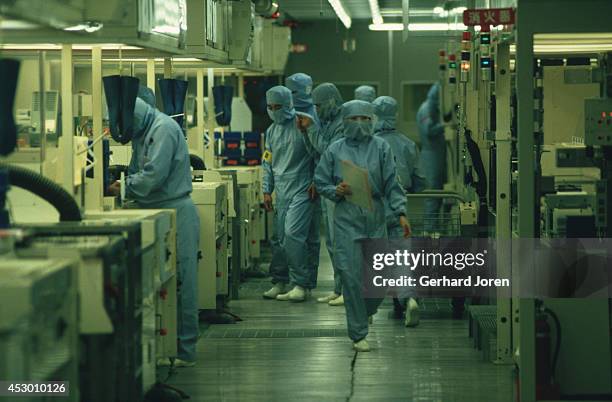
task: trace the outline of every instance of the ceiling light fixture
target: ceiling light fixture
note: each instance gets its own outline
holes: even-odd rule
[[[369,29],[373,31],[399,31],[404,30],[404,24],[400,23],[383,23],[381,24],[371,24],[369,25]]]
[[[80,31],[84,31],[88,33],[92,33],[97,31],[101,29],[104,25],[101,23],[89,21],[81,24],[79,24],[72,26],[64,28],[64,31],[76,32]]]
[[[63,45],[51,44],[1,44],[0,49],[11,50],[29,51],[46,50],[52,51],[53,50],[61,50]],[[142,48],[140,47],[122,44],[100,43],[102,44],[72,44],[72,50],[91,50],[95,46],[100,46],[104,50],[116,50],[120,49],[125,50],[142,50]]]
[[[343,6],[340,0],[328,0],[329,3],[334,10],[337,16],[346,28],[349,29],[351,26],[352,22],[351,18],[346,11]]]
[[[467,29],[465,25],[461,23],[416,23],[412,24],[409,24],[408,29],[410,31],[463,31]]]
[[[453,23],[449,24],[445,23],[412,23],[408,25],[408,31],[462,31],[468,28],[464,25],[459,23]],[[373,24],[369,25],[369,29],[373,31],[400,31],[404,30],[404,24],[400,23],[384,23],[382,24]]]
[[[372,18],[373,24],[379,25],[384,23],[379,6],[378,0],[369,0],[369,4]]]
[[[438,17],[445,18],[451,16],[463,15],[463,12],[468,8],[464,7],[456,7],[449,10],[447,10],[442,7],[437,6],[439,7],[434,7],[433,11],[434,12],[432,13]]]

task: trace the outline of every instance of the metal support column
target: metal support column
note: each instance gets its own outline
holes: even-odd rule
[[[204,147],[204,136],[206,125],[204,110],[205,110],[204,105],[205,100],[204,91],[204,69],[200,68],[197,70],[196,83],[197,86],[196,91],[197,123],[196,121],[197,128],[196,133],[197,136],[194,150],[198,156],[204,158],[205,154]],[[208,165],[207,161],[207,166],[213,167],[213,165]]]
[[[45,167],[47,142],[46,127],[45,109],[41,107],[39,110],[39,118],[40,124],[39,128],[41,136],[40,145],[40,174],[45,175],[46,171]],[[38,60],[39,66],[39,84],[38,88],[39,94],[39,104],[42,105],[46,104],[46,87],[47,83],[46,74],[46,51],[40,51]]]
[[[207,130],[209,138],[208,144],[204,151],[204,158],[206,166],[212,168],[216,167],[216,163],[214,155],[215,147],[215,141],[214,134],[216,126],[216,122],[214,108],[214,98],[212,90],[214,83],[214,68],[207,68],[208,80],[207,90],[208,100],[208,113]]]
[[[169,79],[173,78],[172,73],[172,59],[170,58],[164,58],[164,78]]]
[[[156,88],[155,71],[155,60],[153,59],[147,59],[146,64],[146,73],[147,87],[152,90],[155,95]]]
[[[86,198],[87,202],[86,206],[88,210],[103,210],[104,183],[103,158],[103,141],[97,139],[103,134],[102,116],[102,48],[95,45],[92,49],[92,102],[93,138],[96,142],[93,147],[94,158],[96,162],[93,168],[94,179],[86,189]]]
[[[510,103],[511,93],[510,56],[508,43],[499,43],[497,47],[495,80],[496,112],[496,130],[495,134],[496,154],[496,216],[495,225],[497,245],[496,264],[498,278],[511,278],[511,258],[510,241],[512,237],[510,196],[511,192],[511,107]],[[511,295],[503,288],[498,288],[497,295],[497,355],[496,364],[512,364],[512,302]]]
[[[393,63],[394,65],[393,50],[393,39],[394,31],[388,31],[388,62],[387,60],[388,68],[388,95],[393,97],[394,90],[393,92],[394,86],[394,68]],[[381,92],[379,88],[379,97]]]
[[[244,99],[245,99],[244,86],[245,83],[244,78],[244,73],[243,75],[242,73],[238,75],[238,97]]]
[[[516,60],[517,110],[518,127],[517,136],[518,170],[517,194],[518,200],[518,238],[531,238],[535,235],[534,226],[534,211],[536,200],[534,190],[535,186],[534,121],[533,44],[533,31],[529,28],[522,30],[522,24],[517,24],[517,41]],[[533,299],[519,299],[518,312],[520,318],[518,331],[520,397],[521,401],[527,402],[536,401],[535,364],[535,308]],[[529,11],[519,7],[517,11],[518,21]]]
[[[72,51],[72,45],[68,44],[63,44],[61,52],[61,86],[62,136],[60,142],[60,151],[59,155],[63,167],[61,172],[58,176],[61,180],[61,184],[70,194],[74,194],[74,167],[75,155],[74,140],[73,117],[73,74]]]

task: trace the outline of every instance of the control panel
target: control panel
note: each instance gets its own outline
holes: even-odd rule
[[[592,146],[597,146],[612,145],[612,99],[607,99],[596,98],[592,99],[585,99],[584,103],[585,107],[585,145]]]

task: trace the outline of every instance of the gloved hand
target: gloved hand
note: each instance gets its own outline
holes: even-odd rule
[[[298,114],[296,120],[297,128],[304,133],[306,132],[308,128],[312,125],[313,121],[312,119],[307,116],[302,114]]]
[[[406,217],[404,216],[400,216],[399,221],[400,226],[403,228],[404,234],[404,238],[408,238],[411,234],[411,230],[410,225]]]
[[[270,194],[268,193],[264,193],[264,208],[269,212],[273,210],[272,202],[272,198]]]
[[[121,193],[121,185],[120,181],[116,181],[107,187],[107,192],[113,196],[119,196]]]
[[[343,181],[336,187],[336,195],[339,197],[343,197],[347,195],[351,195],[352,193],[350,187],[347,183]]]
[[[315,200],[318,196],[318,192],[316,190],[314,183],[310,185],[308,189],[309,196],[311,200]]]

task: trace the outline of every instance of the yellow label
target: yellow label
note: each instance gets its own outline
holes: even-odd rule
[[[271,163],[272,159],[272,153],[270,151],[266,150],[265,151],[262,157],[265,162]]]

